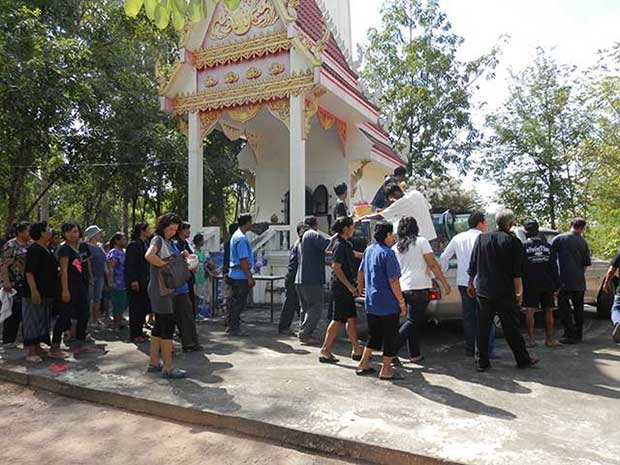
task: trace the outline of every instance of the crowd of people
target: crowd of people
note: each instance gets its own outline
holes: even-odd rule
[[[452,294],[453,290],[445,276],[454,257],[457,264],[456,284],[461,298],[466,356],[474,357],[478,371],[487,371],[496,355],[494,318],[498,316],[507,342],[519,368],[535,367],[539,360],[527,350],[536,345],[534,326],[536,312],[544,312],[546,347],[582,342],[586,267],[591,265],[589,248],[583,236],[587,222],[578,218],[571,223],[571,231],[547,242],[535,220],[524,224],[527,240],[523,244],[513,232],[517,220],[511,210],[501,210],[495,217],[497,229],[490,232],[484,212],[470,214],[468,230],[453,237],[437,261],[430,243],[421,231],[429,226],[402,210],[419,199],[412,193],[404,193],[396,176],[384,185],[376,197],[374,240],[364,251],[356,251],[351,243],[356,223],[346,204],[347,186],[341,183],[333,188],[338,200],[331,238],[320,231],[317,218],[310,216],[297,226],[297,239],[290,250],[284,297],[278,330],[281,335],[296,336],[302,344],[320,346],[319,363],[339,363],[332,350],[339,331],[343,326],[351,345],[351,358],[359,364],[355,372],[362,377],[378,371],[371,364],[373,351],[382,351],[383,360],[378,375],[384,381],[402,377],[394,368],[402,363],[398,355],[406,345],[410,364],[424,364],[422,346],[429,303],[434,293]],[[103,244],[103,230],[94,224],[83,230],[73,221],[62,224],[58,238],[45,222],[16,224],[14,237],[3,245],[0,269],[4,347],[15,346],[21,323],[27,362],[40,363],[44,357],[64,359],[68,350],[77,353],[98,350],[88,332],[88,325],[124,329],[128,311],[129,339],[138,345],[150,340],[149,372],[171,379],[185,378],[186,372],[173,368],[173,340],[176,331],[184,352],[202,351],[196,324],[198,301],[211,301],[211,280],[217,273],[204,247],[204,237],[198,233],[190,244],[190,225],[173,213],[159,217],[153,234],[146,223],[135,224],[130,240],[120,231]],[[230,228],[224,251],[222,296],[226,315],[226,333],[231,337],[247,336],[240,320],[255,282],[254,252],[248,234],[254,224],[250,214],[241,214]],[[325,308],[326,259],[329,255],[331,266],[330,295],[333,311],[323,339],[316,333]],[[358,298],[363,298],[368,325],[368,339],[363,347],[357,335]],[[613,339],[620,343],[620,293],[612,310]],[[565,335],[558,341],[554,337],[554,310],[556,298]],[[620,269],[620,254],[612,262],[604,286],[609,287]],[[520,332],[520,312],[526,313],[527,342]],[[299,317],[299,332],[290,330],[297,313]],[[397,217],[397,229],[385,219]]]

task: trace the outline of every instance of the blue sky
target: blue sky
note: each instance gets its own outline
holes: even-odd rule
[[[553,49],[559,61],[585,68],[596,62],[596,52],[601,49],[608,48],[615,42],[620,42],[620,0],[440,0],[441,7],[446,12],[455,32],[466,39],[461,52],[463,59],[473,58],[489,51],[503,33],[511,36],[508,44],[504,46],[496,79],[483,85],[476,100],[487,102],[489,109],[499,108],[506,97],[508,70],[512,67],[516,72],[530,63],[537,46]],[[384,0],[351,0],[353,43],[364,43],[368,28],[380,26],[380,7]],[[486,198],[492,196],[493,188],[487,183],[476,185]]]

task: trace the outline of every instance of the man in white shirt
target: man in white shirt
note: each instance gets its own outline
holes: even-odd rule
[[[467,291],[469,277],[467,271],[469,267],[473,247],[479,235],[488,231],[488,227],[484,213],[480,212],[474,212],[469,216],[468,223],[470,229],[453,237],[439,259],[444,274],[448,272],[450,260],[456,256],[457,264],[457,285],[461,295],[463,314],[463,325],[466,353],[471,356],[475,356],[478,324],[478,303],[476,299],[468,296]],[[489,341],[489,352],[493,357],[495,345],[495,328],[493,324]]]

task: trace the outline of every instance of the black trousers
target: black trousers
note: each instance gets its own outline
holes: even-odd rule
[[[229,331],[232,332],[240,330],[240,319],[241,313],[245,310],[250,288],[247,280],[231,280],[230,281],[232,289],[232,296],[231,309],[229,317]]]
[[[144,337],[143,328],[147,316],[150,312],[150,304],[146,287],[144,287],[138,292],[128,291],[129,303],[129,318],[130,338]]]
[[[420,343],[426,324],[426,312],[429,302],[429,289],[421,290],[407,291],[403,292],[408,308],[407,319],[401,326],[399,330],[399,348],[408,344],[411,359],[420,356]]]
[[[299,314],[300,309],[299,298],[294,283],[294,279],[286,279],[286,291],[285,300],[282,307],[279,323],[279,331],[284,331],[289,330],[296,314]]]
[[[577,291],[561,290],[558,294],[558,306],[562,323],[564,327],[564,337],[579,340],[583,339],[584,300],[585,291]]]
[[[530,364],[530,356],[526,348],[525,343],[519,328],[520,320],[519,309],[515,303],[514,296],[510,296],[498,298],[489,298],[478,296],[478,300],[480,305],[478,320],[479,329],[478,334],[479,366],[486,367],[490,364],[489,359],[489,336],[494,317],[497,313],[500,319],[505,338],[512,351],[518,366],[524,367]]]
[[[12,312],[11,316],[4,321],[3,326],[3,344],[15,343],[16,341],[20,325],[22,321],[22,298],[19,291],[13,298]]]
[[[188,294],[176,295],[173,297],[174,317],[174,321],[179,331],[179,335],[183,349],[188,349],[199,346],[195,317],[192,307],[189,292]]]
[[[70,307],[59,302],[59,298],[55,305],[53,311],[55,319],[52,332],[52,345],[59,347],[62,341],[63,336],[64,332],[68,331],[71,327],[71,309]]]

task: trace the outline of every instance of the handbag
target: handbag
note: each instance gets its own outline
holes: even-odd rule
[[[172,257],[168,260],[166,265],[160,271],[165,287],[169,289],[175,289],[179,288],[188,282],[191,277],[191,273],[187,264],[183,256],[175,256],[177,257]]]

